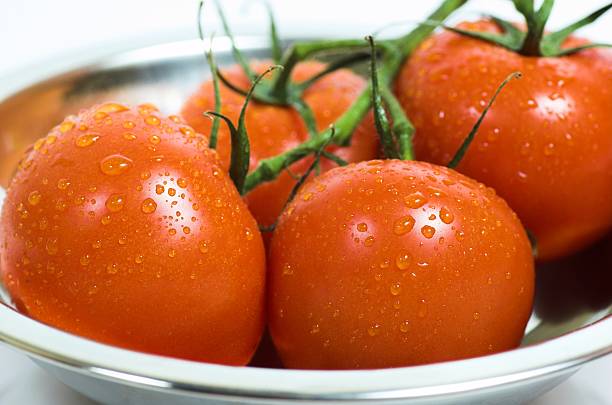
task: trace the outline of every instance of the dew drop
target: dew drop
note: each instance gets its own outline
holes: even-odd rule
[[[554,154],[555,148],[555,144],[551,143],[548,143],[544,148],[544,155],[547,156],[551,156]]]
[[[144,261],[144,256],[141,254],[138,255],[136,255],[135,260],[134,258],[135,262],[135,263],[140,264],[142,264]]]
[[[401,286],[399,282],[394,282],[396,283],[392,283],[390,287],[390,293],[395,296],[399,295],[401,292]]]
[[[74,122],[68,121],[64,121],[64,122],[60,124],[59,129],[61,133],[65,133],[71,130],[75,127],[76,124]]]
[[[286,276],[291,275],[293,275],[293,270],[292,266],[288,263],[286,263],[285,265],[284,263],[282,270],[282,274]]]
[[[157,126],[159,126],[161,121],[160,120],[159,118],[153,115],[149,115],[145,117],[145,122],[150,125]]]
[[[368,335],[372,337],[377,336],[380,332],[381,326],[378,324],[374,324],[370,326],[367,331]]]
[[[249,240],[249,241],[254,239],[254,235],[253,231],[249,228],[245,228],[245,235],[247,240]]]
[[[431,239],[435,234],[436,230],[435,228],[428,225],[426,225],[421,228],[421,232],[424,237],[428,239]]]
[[[111,216],[110,215],[106,215],[101,218],[101,222],[103,225],[107,225],[110,224],[111,220]]]
[[[173,249],[171,249],[168,253],[168,257],[173,258],[177,257],[176,256],[176,251]]]
[[[68,179],[62,178],[63,179],[59,179],[57,184],[57,188],[61,190],[65,190],[69,187],[71,183]]]
[[[117,264],[111,264],[107,265],[107,273],[110,274],[116,274],[118,272],[118,268]]]
[[[209,249],[208,244],[206,241],[200,241],[198,245],[199,247],[200,252],[204,254],[208,252]]]
[[[368,228],[368,227],[366,223],[359,223],[356,228],[360,232],[367,232]]]
[[[304,201],[308,201],[312,199],[313,193],[309,192],[307,192],[302,194],[301,199]]]
[[[157,184],[156,187],[156,194],[160,195],[164,193],[165,191],[165,187],[163,185],[159,184]]]
[[[186,226],[184,227],[183,228],[183,233],[186,234],[190,234],[191,232],[191,228]],[[247,238],[248,240],[248,237]]]
[[[173,197],[174,196],[176,195],[176,190],[173,188],[169,188],[168,191],[168,195]]]
[[[418,192],[405,196],[404,201],[407,206],[412,209],[416,209],[421,207],[427,202],[426,198],[422,193]]]
[[[370,235],[371,236],[366,237],[364,241],[364,246],[369,247],[373,245],[375,240],[375,238],[374,237]]]
[[[90,262],[90,255],[88,254],[84,254],[80,259],[80,264],[83,266],[87,266]]]
[[[150,214],[156,211],[157,207],[157,203],[152,199],[151,198],[147,198],[142,202],[141,209],[145,214]]]
[[[99,112],[108,113],[112,113],[126,111],[129,109],[124,105],[116,103],[105,103],[98,107],[96,111]]]
[[[157,135],[151,135],[148,139],[150,143],[154,145],[158,145],[161,141],[161,138]]]
[[[446,224],[451,224],[454,220],[454,215],[448,208],[444,207],[443,206],[440,210],[439,214],[441,221],[445,223]]]
[[[112,194],[106,201],[105,205],[107,209],[111,212],[118,212],[122,210],[125,204],[125,196],[120,194]]]
[[[183,178],[179,178],[178,180],[177,178],[177,184],[180,188],[184,189],[186,188],[188,184],[187,180]]]
[[[116,154],[105,157],[100,163],[100,168],[103,173],[107,175],[114,176],[122,174],[124,172],[131,166],[132,162],[129,158],[119,154]]]
[[[403,235],[411,231],[415,224],[415,220],[412,216],[408,215],[400,218],[394,222],[393,232],[397,235]]]
[[[412,260],[411,254],[407,253],[403,253],[399,255],[398,255],[396,259],[396,265],[400,270],[404,270],[408,268]]]
[[[480,319],[480,313],[478,312],[474,312],[473,315],[473,319],[476,320]]]
[[[53,256],[57,254],[58,250],[59,250],[57,244],[57,239],[48,239],[45,245],[45,249],[49,255]]]
[[[33,206],[34,206],[38,205],[41,199],[42,198],[40,193],[39,192],[35,190],[35,191],[30,192],[27,199],[29,204]]]

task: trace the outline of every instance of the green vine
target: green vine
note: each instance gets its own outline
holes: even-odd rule
[[[598,43],[590,43],[570,48],[562,48],[563,44],[568,37],[579,29],[594,22],[612,8],[612,2],[603,7],[560,30],[547,34],[545,28],[554,5],[555,0],[544,0],[539,9],[535,11],[534,0],[513,0],[515,8],[525,19],[527,30],[523,31],[510,22],[494,16],[490,17],[502,30],[501,34],[474,31],[445,26],[444,28],[459,34],[498,45],[526,56],[535,56],[556,57],[568,55],[587,49],[597,47],[610,47],[612,44]]]

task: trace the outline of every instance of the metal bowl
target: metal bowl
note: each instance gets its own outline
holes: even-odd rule
[[[538,269],[536,305],[522,347],[508,352],[466,360],[411,367],[364,371],[307,371],[249,367],[231,367],[185,361],[124,350],[67,334],[23,316],[7,305],[0,305],[0,340],[27,354],[42,367],[68,385],[97,401],[109,404],[156,404],[342,402],[357,400],[364,403],[449,404],[516,404],[532,399],[560,383],[586,362],[612,352],[612,273],[608,270],[612,259],[612,237],[581,255]],[[116,100],[130,104],[152,101],[167,113],[176,112],[186,97],[206,75],[207,70],[202,53],[202,44],[197,41],[183,41],[136,49],[79,62],[80,68],[68,69],[65,64],[24,72],[0,82],[0,185],[7,186],[17,161],[26,147],[69,114],[94,103],[106,100]],[[267,40],[255,37],[239,38],[240,47],[253,57],[267,56]],[[220,64],[230,63],[230,51],[227,39],[217,38],[214,47]]]

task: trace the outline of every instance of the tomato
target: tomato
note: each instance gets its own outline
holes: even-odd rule
[[[268,317],[271,334],[285,366],[293,368],[323,369],[373,368],[403,366],[465,358],[512,349],[519,345],[532,307],[534,287],[534,266],[530,244],[521,223],[504,201],[491,189],[452,170],[421,162],[389,160],[365,162],[333,169],[306,183],[281,217],[273,237],[269,252]]]
[[[255,168],[260,160],[277,155],[300,144],[308,138],[307,130],[298,113],[294,109],[252,102],[247,109],[246,123],[251,145],[251,168]],[[347,110],[352,103],[366,86],[364,79],[348,70],[342,69],[324,77],[307,90],[304,95],[304,100],[312,110],[319,130],[325,129]],[[296,181],[290,172],[285,171],[275,181],[263,184],[246,195],[246,203],[259,224],[266,226],[272,225],[279,215]],[[378,139],[371,118],[366,118],[354,134],[351,146],[346,148],[331,147],[330,150],[346,160],[353,162],[375,158],[378,153]],[[212,121],[202,114],[207,111],[214,111],[214,94],[212,82],[207,80],[187,102],[183,108],[182,115],[200,133],[209,133]],[[222,112],[236,123],[245,98],[224,86],[221,86]],[[319,62],[309,61],[298,64],[293,72],[292,80],[302,82],[322,70],[325,65]],[[231,152],[229,131],[221,126],[219,133],[218,151],[222,161],[228,168]],[[226,77],[241,88],[248,88],[249,83],[245,75],[237,65],[223,72]],[[306,159],[291,166],[294,175],[298,175],[306,170],[310,161]],[[254,71],[263,72],[271,63],[258,62],[253,64]],[[325,170],[333,166],[326,161],[322,165]]]
[[[2,215],[2,230],[0,236],[0,264],[2,280],[19,310],[33,318],[66,331],[102,342],[134,350],[188,359],[235,365],[247,364],[261,336],[264,320],[265,253],[256,223],[220,164],[216,152],[207,148],[207,140],[176,117],[163,118],[153,106],[143,105],[134,110],[112,102],[88,109],[68,118],[35,144],[24,159],[9,188]]]
[[[417,158],[439,164],[447,164],[478,117],[485,103],[502,79],[515,70],[523,72],[523,79],[512,83],[502,92],[483,123],[476,139],[457,170],[496,189],[537,237],[541,260],[549,260],[562,257],[583,248],[601,236],[612,227],[612,108],[612,53],[599,49],[590,49],[565,57],[526,57],[497,46],[444,31],[425,41],[402,68],[396,83],[396,93],[416,128],[414,143]],[[460,25],[465,29],[497,33],[498,27],[489,21]],[[575,46],[586,41],[571,37],[565,46]]]

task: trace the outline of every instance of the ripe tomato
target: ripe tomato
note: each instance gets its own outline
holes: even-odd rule
[[[394,367],[464,358],[512,349],[520,343],[532,306],[534,283],[534,265],[529,241],[520,222],[504,201],[492,190],[452,170],[426,163],[391,160],[364,162],[331,170],[308,182],[283,214],[275,231],[269,251],[268,319],[271,333],[284,364],[292,368],[336,369]]]
[[[292,109],[252,102],[246,112],[246,123],[251,145],[251,169],[257,166],[260,160],[271,157],[297,146],[308,138],[307,130],[298,113]],[[317,82],[304,93],[304,100],[312,110],[319,130],[323,130],[343,114],[366,86],[364,79],[348,70],[342,69],[328,75]],[[275,181],[263,184],[249,193],[246,197],[247,205],[260,225],[269,226],[275,222],[297,180],[286,170]],[[328,148],[345,160],[355,162],[375,158],[378,153],[378,141],[371,117],[366,119],[354,134],[351,146],[347,148]],[[204,116],[204,112],[214,110],[214,94],[212,82],[207,80],[183,107],[182,114],[188,123],[201,133],[210,133],[211,120]],[[237,120],[245,98],[224,86],[221,86],[222,112],[234,121]],[[322,70],[325,65],[319,62],[309,61],[298,64],[294,70],[292,79],[296,82],[302,82]],[[220,127],[218,145],[217,149],[224,164],[228,168],[231,153],[229,133],[225,127]],[[249,83],[245,75],[237,65],[225,71],[225,76],[233,83],[242,88],[248,88]],[[290,166],[295,175],[304,172],[309,163],[307,159]],[[271,63],[258,62],[253,64],[254,71],[263,72]],[[327,162],[323,162],[323,169],[334,167]]]
[[[559,58],[526,57],[497,46],[444,31],[425,41],[404,66],[396,82],[396,92],[417,130],[414,142],[417,158],[439,164],[448,163],[500,81],[513,71],[522,71],[525,78],[509,85],[499,97],[484,121],[476,140],[463,160],[458,170],[496,189],[537,237],[542,261],[558,258],[579,250],[603,235],[612,225],[612,89],[612,52],[594,49]],[[497,33],[498,29],[492,22],[480,22],[460,25],[465,29]],[[570,37],[566,45],[575,46],[585,41]]]
[[[265,253],[257,225],[220,164],[215,152],[207,148],[207,140],[176,117],[163,118],[150,104],[131,109],[109,102],[68,118],[34,146],[24,159],[9,189],[3,212],[0,239],[0,264],[2,279],[18,309],[33,318],[72,333],[103,342],[135,350],[188,359],[236,365],[247,364],[255,349],[263,330]]]

